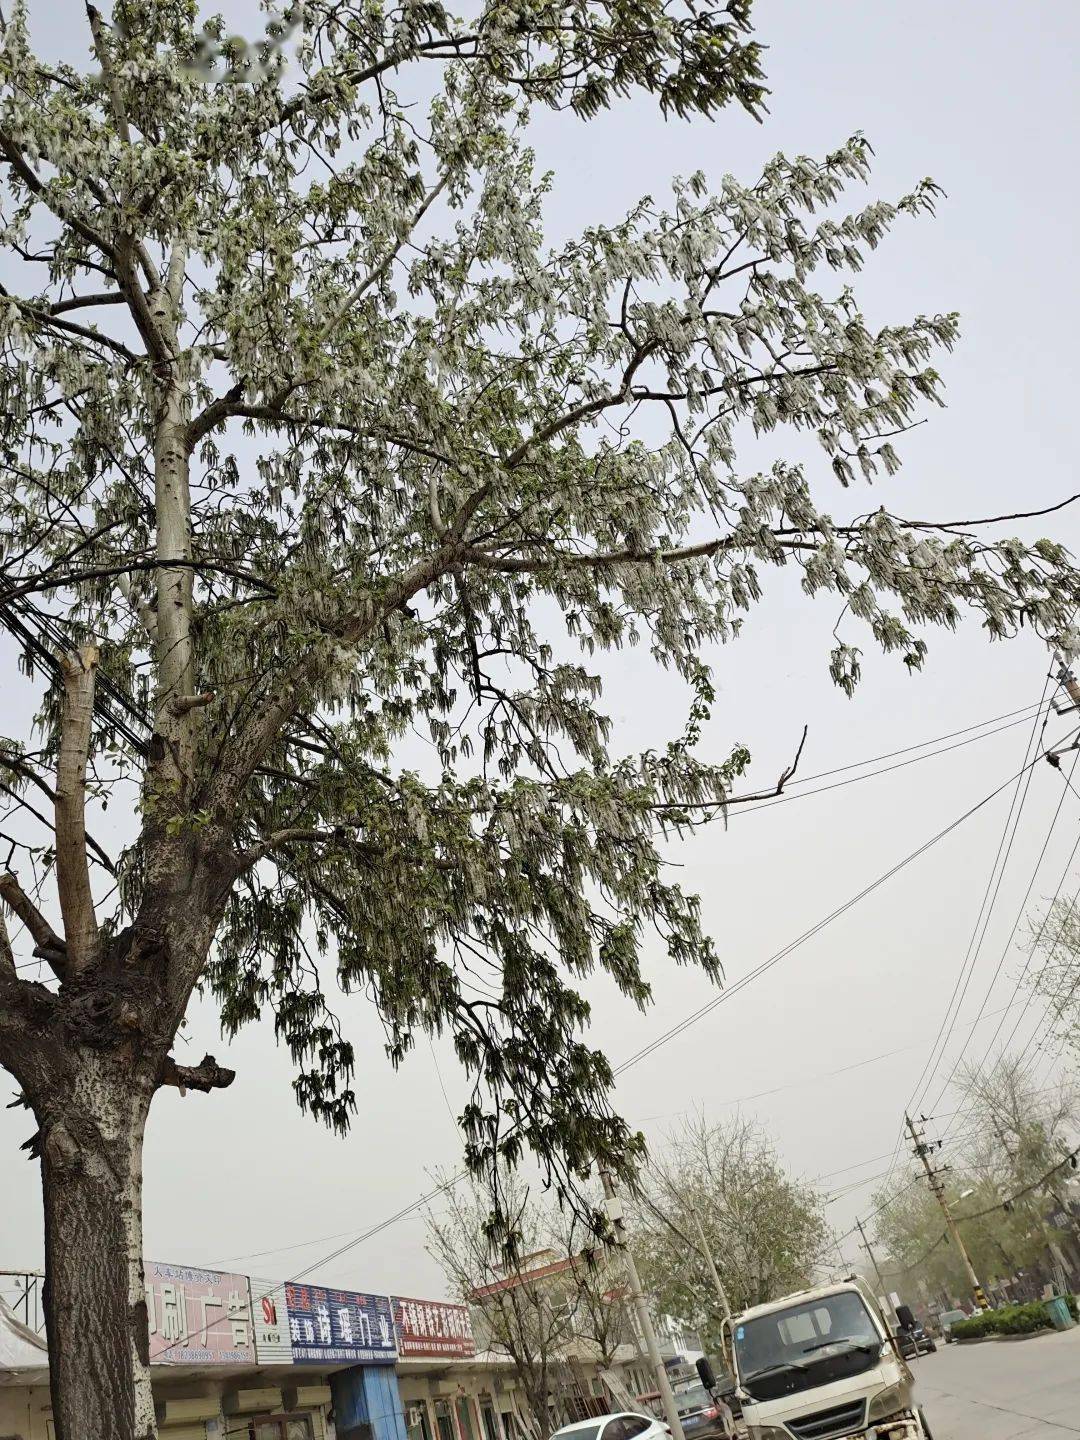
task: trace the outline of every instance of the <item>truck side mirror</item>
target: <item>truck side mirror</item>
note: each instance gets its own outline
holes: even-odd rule
[[[909,1306],[903,1304],[896,1307],[896,1314],[898,1322],[901,1328],[905,1330],[914,1330],[916,1327],[916,1321],[914,1315]]]
[[[717,1386],[716,1378],[710,1362],[705,1355],[696,1360],[696,1367],[699,1378],[703,1386],[707,1391],[712,1392]]]

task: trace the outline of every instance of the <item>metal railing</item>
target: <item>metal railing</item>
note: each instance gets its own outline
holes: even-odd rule
[[[45,1327],[45,1321],[42,1292],[45,1277],[43,1272],[22,1270],[18,1271],[0,1270],[0,1297],[19,1320],[36,1334],[43,1334]]]

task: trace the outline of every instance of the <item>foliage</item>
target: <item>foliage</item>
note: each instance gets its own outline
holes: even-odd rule
[[[828,1240],[821,1195],[785,1172],[768,1138],[756,1123],[740,1117],[714,1125],[699,1115],[675,1132],[642,1173],[633,1210],[632,1240],[646,1288],[660,1309],[699,1331],[707,1348],[720,1354],[723,1313],[697,1228],[699,1222],[717,1267],[733,1313],[799,1288],[808,1282]]]
[[[336,993],[362,991],[378,1010],[394,1065],[424,1032],[448,1032],[473,1088],[461,1118],[469,1170],[492,1183],[529,1148],[572,1205],[597,1160],[630,1180],[645,1147],[610,1106],[610,1062],[588,1042],[583,979],[601,971],[636,1005],[648,1004],[647,944],[719,981],[722,961],[691,896],[665,870],[666,843],[727,810],[750,753],[701,754],[715,686],[710,664],[784,570],[841,612],[830,673],[851,694],[865,642],[920,668],[930,628],[972,617],[995,639],[1027,626],[1068,646],[1080,579],[1064,549],[860,507],[851,490],[895,475],[904,433],[942,400],[938,358],[958,334],[953,314],[877,323],[862,313],[849,282],[896,223],[931,214],[940,192],[928,179],[892,200],[847,198],[869,178],[871,146],[858,134],[820,158],[778,155],[749,183],[694,174],[558,247],[543,239],[549,179],[537,175],[525,132],[538,105],[589,116],[637,91],[674,116],[763,108],[762,49],[750,32],[750,0],[704,10],[686,0],[555,0],[511,6],[483,0],[463,23],[433,0],[418,4],[308,0],[252,51],[182,0],[116,0],[111,19],[88,7],[88,65],[52,64],[34,52],[26,0],[15,0],[0,33],[0,228],[10,264],[0,299],[1,617],[37,687],[41,736],[11,735],[0,744],[10,860],[2,895],[31,938],[0,932],[0,1055],[37,1117],[47,1201],[76,1214],[90,1199],[52,1183],[51,1161],[86,1188],[117,1172],[131,1178],[94,1196],[130,1254],[103,1255],[47,1285],[55,1387],[59,1433],[90,1433],[117,1412],[118,1434],[134,1434],[127,1379],[139,1386],[139,1435],[153,1431],[152,1399],[126,1276],[138,1267],[140,1138],[157,1087],[212,1089],[231,1078],[211,1061],[181,1068],[168,1055],[196,986],[214,993],[226,1034],[267,1014],[296,1062],[299,1104],[342,1131],[354,1113],[356,1055],[333,1007]],[[619,749],[601,699],[613,651],[634,645],[685,714],[644,754]],[[64,1328],[107,1268],[117,1320],[114,1364],[89,1366]],[[132,817],[130,845],[112,855],[95,834],[104,809]],[[20,973],[17,950],[43,958],[60,988]],[[60,1405],[76,1389],[102,1416]]]
[[[1049,1027],[1061,1046],[1070,1050],[1074,1061],[1080,1052],[1080,912],[1075,893],[1071,900],[1056,898],[1039,914],[1030,919],[1029,941],[1033,962],[1028,983],[1036,996],[1045,1003],[1049,1016]]]
[[[987,1067],[964,1066],[959,1069],[960,1114],[954,1139],[940,1155],[950,1168],[945,1177],[946,1197],[957,1220],[977,1274],[985,1285],[1006,1281],[1028,1267],[1048,1260],[1048,1245],[1060,1235],[1047,1221],[1048,1200],[1067,1213],[1059,1188],[1061,1172],[1053,1173],[1069,1150],[1069,1136],[1077,1117],[1076,1089],[1067,1083],[1048,1090],[1036,1087],[1024,1056],[1005,1054]],[[875,1206],[882,1207],[875,1221],[876,1237],[894,1277],[908,1287],[920,1281],[936,1294],[963,1295],[971,1288],[966,1273],[946,1232],[942,1213],[920,1172],[909,1177],[897,1172],[891,1188],[874,1194]]]
[[[1052,1328],[1052,1322],[1045,1301],[1035,1301],[1029,1303],[1005,1306],[954,1323],[951,1327],[951,1334],[958,1339],[975,1339],[998,1334],[1010,1335],[1031,1333],[1039,1330]],[[1064,1296],[1075,1321],[1077,1312],[1075,1296]]]
[[[575,982],[598,966],[638,1005],[649,1000],[640,947],[655,930],[672,960],[721,972],[696,902],[663,874],[662,840],[722,811],[749,753],[709,764],[694,752],[714,691],[702,651],[737,635],[774,569],[797,566],[807,596],[833,595],[852,624],[913,668],[923,664],[926,628],[976,614],[991,636],[1066,630],[1078,584],[1065,551],[913,523],[882,509],[848,522],[829,515],[815,464],[741,465],[747,437],[789,430],[816,436],[838,492],[897,470],[895,438],[941,397],[934,355],[957,335],[950,314],[873,327],[845,281],[830,298],[815,279],[857,271],[898,219],[932,212],[938,191],[926,180],[898,199],[839,212],[844,190],[867,180],[871,148],[859,135],[821,159],[776,157],[750,186],[726,177],[714,195],[699,174],[556,250],[542,240],[546,188],[521,137],[532,105],[568,106],[584,118],[636,87],[676,114],[761,105],[760,55],[744,0],[708,14],[645,0],[635,16],[585,0],[521,12],[485,5],[470,29],[433,4],[410,8],[308,4],[289,46],[267,47],[243,84],[205,84],[208,51],[186,3],[121,0],[111,25],[93,11],[94,71],[44,65],[33,54],[25,6],[15,5],[0,46],[0,152],[6,159],[5,239],[23,268],[1,306],[5,445],[14,482],[3,491],[5,616],[31,664],[53,683],[43,697],[46,745],[8,742],[15,787],[46,785],[59,740],[55,650],[91,634],[102,643],[91,749],[95,797],[140,805],[141,832],[117,864],[102,937],[138,931],[201,866],[213,882],[197,938],[165,977],[164,1028],[174,1031],[194,983],[214,991],[227,1033],[267,1012],[297,1062],[299,1103],[341,1130],[355,1107],[353,1050],[332,1009],[335,986],[371,995],[398,1064],[420,1030],[448,1029],[476,1088],[462,1119],[475,1172],[532,1148],[565,1192],[601,1157],[628,1175],[642,1146],[608,1107],[609,1063],[579,1038],[589,1012]],[[614,648],[640,644],[694,694],[686,731],[643,755],[612,754],[595,663]],[[849,692],[859,676],[859,646],[844,638],[829,664]],[[48,837],[32,846],[45,879],[56,851]]]

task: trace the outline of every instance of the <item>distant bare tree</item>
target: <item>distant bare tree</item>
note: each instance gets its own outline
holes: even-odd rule
[[[520,1180],[507,1176],[503,1197],[523,1239],[523,1254],[515,1261],[509,1259],[492,1223],[490,1192],[474,1186],[449,1189],[448,1211],[438,1217],[428,1213],[428,1247],[458,1296],[475,1308],[485,1346],[514,1361],[540,1436],[548,1435],[571,1354],[611,1365],[619,1345],[631,1337],[628,1310],[611,1254],[596,1244],[595,1232],[572,1213],[536,1203]]]

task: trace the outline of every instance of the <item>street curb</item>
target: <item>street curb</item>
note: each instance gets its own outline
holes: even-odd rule
[[[959,1345],[972,1345],[984,1343],[1027,1341],[1053,1334],[1062,1332],[1056,1332],[1052,1327],[1014,1334],[990,1334],[982,1336],[966,1337],[956,1337],[952,1343]]]

